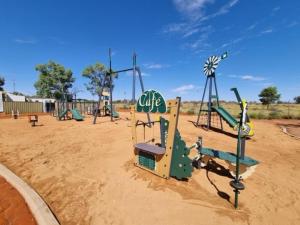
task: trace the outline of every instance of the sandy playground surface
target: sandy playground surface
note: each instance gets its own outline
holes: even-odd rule
[[[0,161],[27,182],[44,198],[63,225],[110,224],[154,224],[158,225],[195,224],[300,224],[300,141],[283,133],[278,125],[283,123],[299,125],[299,121],[267,120],[254,121],[256,135],[247,142],[247,155],[261,161],[254,174],[244,181],[246,188],[240,195],[240,210],[234,210],[233,203],[234,194],[229,184],[231,179],[229,174],[220,165],[218,169],[208,169],[194,170],[192,178],[187,182],[173,179],[165,180],[133,166],[133,151],[131,137],[130,121],[126,120],[130,113],[122,112],[120,120],[113,123],[109,122],[109,118],[99,118],[96,125],[91,124],[92,118],[88,117],[82,122],[77,122],[73,120],[59,122],[52,116],[39,116],[40,126],[32,128],[25,118],[0,120]],[[235,151],[236,139],[223,134],[194,127],[189,121],[195,119],[195,116],[180,116],[179,129],[188,146],[195,142],[197,136],[203,136],[204,146],[219,149]]]

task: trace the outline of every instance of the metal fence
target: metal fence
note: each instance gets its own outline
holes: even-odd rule
[[[12,110],[17,111],[18,109],[19,113],[38,113],[43,112],[43,103],[35,102],[3,102],[3,106],[4,112],[8,114],[12,113]]]
[[[57,110],[61,111],[63,107],[64,108],[71,109],[76,108],[82,114],[92,114],[94,108],[95,109],[97,106],[97,102],[83,101],[81,102],[70,102],[66,103],[62,102],[56,102],[55,106],[56,112],[55,112],[57,115]],[[103,104],[100,105],[103,106]]]

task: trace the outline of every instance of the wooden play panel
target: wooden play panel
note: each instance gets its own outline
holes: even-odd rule
[[[35,225],[37,224],[33,216],[24,199],[17,190],[2,177],[0,177],[0,225]]]

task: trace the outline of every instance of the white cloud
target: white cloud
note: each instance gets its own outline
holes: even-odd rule
[[[273,31],[273,29],[269,28],[271,29],[267,29],[261,32],[261,34],[266,34],[274,32]]]
[[[170,24],[166,26],[163,30],[164,33],[172,33],[181,32],[186,28],[187,24],[185,23],[172,23],[174,24]]]
[[[244,37],[240,37],[238,38],[237,38],[229,42],[225,43],[220,47],[223,48],[224,48],[229,46],[240,42],[245,39]]]
[[[245,30],[249,30],[247,31],[252,30],[257,26],[257,23],[255,23],[251,25]]]
[[[141,75],[144,77],[150,77],[151,75],[149,73],[141,72]],[[132,76],[133,75],[133,71],[126,71],[126,75],[128,76]],[[136,76],[138,76],[138,74],[136,71]]]
[[[290,23],[290,25],[289,23],[287,27],[290,28],[295,26],[299,24],[298,22],[294,21]]]
[[[231,74],[227,76],[231,78],[236,78],[249,81],[264,81],[268,79],[265,78],[260,76],[246,75],[239,76],[234,74]]]
[[[281,7],[279,6],[275,7],[271,10],[274,12],[278,11],[278,9],[279,11]]]
[[[170,67],[170,65],[165,64],[151,63],[145,63],[147,64],[143,64],[145,68],[150,69],[160,69]]]
[[[183,38],[189,37],[190,36],[198,32],[199,30],[199,28],[196,28],[192,29],[186,32],[183,36]]]
[[[13,41],[20,44],[36,44],[37,42],[37,40],[33,39],[22,39],[18,38]]]
[[[197,89],[197,88],[196,86],[192,84],[187,84],[189,85],[184,85],[176,88],[171,91],[176,93],[183,94],[184,94],[188,92],[188,91],[192,91]],[[199,87],[198,88],[199,90]]]
[[[149,77],[151,75],[148,73],[141,72],[141,75],[145,77]]]
[[[224,14],[228,13],[232,7],[236,5],[239,1],[240,0],[231,0],[230,2],[224,5],[216,12],[207,16],[201,18],[202,21],[211,19]]]
[[[257,81],[262,81],[266,80],[266,78],[257,76],[248,75],[244,75],[240,77],[242,80]]]
[[[214,0],[173,0],[173,2],[177,10],[185,16],[193,20],[197,20],[203,16],[204,14],[204,7],[208,4],[210,4],[214,2]]]

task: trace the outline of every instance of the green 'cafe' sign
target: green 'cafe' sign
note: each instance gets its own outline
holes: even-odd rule
[[[157,112],[161,113],[165,113],[166,111],[166,103],[164,99],[160,93],[154,90],[147,90],[149,91],[145,91],[139,98],[137,104],[137,112],[155,113]]]

